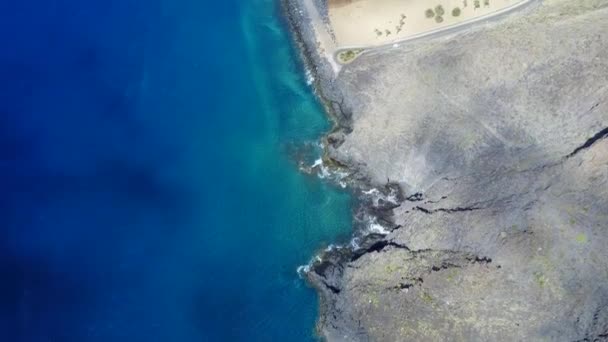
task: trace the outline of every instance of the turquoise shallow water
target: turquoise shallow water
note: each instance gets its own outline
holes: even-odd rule
[[[0,107],[0,183],[3,193],[0,208],[2,228],[0,243],[0,341],[311,341],[317,312],[317,296],[298,276],[295,269],[331,242],[346,239],[351,229],[351,195],[299,171],[296,160],[304,158],[311,164],[319,152],[315,141],[331,127],[309,89],[280,17],[275,0],[232,0],[210,3],[191,0],[27,1],[0,5],[0,70],[3,76]]]

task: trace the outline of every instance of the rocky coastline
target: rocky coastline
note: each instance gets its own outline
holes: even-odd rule
[[[323,105],[328,116],[333,124],[332,130],[320,140],[324,150],[322,158],[322,167],[326,168],[333,175],[337,185],[346,185],[355,192],[361,203],[357,216],[363,221],[363,216],[376,217],[386,229],[394,229],[394,224],[391,220],[393,207],[402,199],[401,189],[397,184],[389,182],[381,186],[373,185],[363,169],[356,165],[346,164],[332,157],[332,150],[340,146],[344,139],[352,130],[352,105],[349,98],[343,95],[340,88],[335,82],[336,76],[327,60],[319,54],[315,47],[315,37],[304,10],[300,7],[298,0],[283,0],[282,9],[299,52],[306,69],[311,73],[313,91]],[[356,229],[356,235],[361,233],[361,229]],[[320,164],[313,167],[321,167]],[[365,234],[358,237],[363,238]]]
[[[282,7],[304,62],[313,75],[315,91],[335,125],[324,139],[323,166],[343,175],[339,180],[349,186],[360,200],[352,244],[323,251],[309,266],[304,275],[320,294],[319,336],[330,341],[486,341],[497,340],[608,341],[608,252],[604,247],[608,241],[608,92],[608,36],[608,0],[549,0],[498,22],[484,23],[470,30],[396,49],[367,53],[335,75],[329,63],[317,52],[314,31],[299,0],[282,0]],[[382,228],[375,231],[368,228],[375,224]]]
[[[321,139],[324,150],[321,164],[330,174],[339,176],[331,178],[336,185],[346,185],[357,199],[358,206],[354,215],[354,224],[351,242],[345,245],[333,245],[312,258],[310,264],[305,266],[301,272],[302,276],[319,292],[321,317],[330,310],[332,295],[337,288],[331,283],[340,279],[340,270],[346,262],[354,260],[364,254],[381,248],[387,243],[384,239],[386,233],[398,227],[393,220],[393,209],[405,199],[398,184],[388,182],[382,186],[373,185],[363,169],[355,165],[348,165],[332,158],[330,149],[339,147],[345,136],[352,131],[352,105],[336,84],[336,76],[331,66],[316,48],[316,38],[310,21],[299,0],[282,0],[280,4],[282,12],[298,50],[302,62],[312,78],[312,89],[324,108],[333,125],[332,130]],[[322,322],[318,322],[318,335],[322,337]],[[369,231],[370,224],[377,225],[377,230]],[[326,1],[317,1],[317,6],[325,5]],[[311,173],[316,170],[306,170]]]

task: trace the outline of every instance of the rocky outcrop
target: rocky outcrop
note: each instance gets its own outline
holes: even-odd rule
[[[608,149],[608,0],[546,0],[517,14],[446,37],[365,54],[343,69],[326,93],[339,95],[340,111],[348,114],[347,125],[337,131],[335,143],[328,144],[328,158],[356,170],[360,178],[383,190],[387,184],[399,187],[399,201],[383,209],[389,233],[362,237],[357,249],[344,247],[327,252],[310,270],[307,276],[319,291],[322,299],[319,332],[330,341],[517,341],[528,340],[591,341],[608,339]]]

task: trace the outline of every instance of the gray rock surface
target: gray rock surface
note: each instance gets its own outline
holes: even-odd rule
[[[349,119],[344,129],[332,133],[327,158],[363,173],[371,185],[383,189],[387,183],[400,185],[402,201],[392,211],[393,231],[363,243],[360,251],[340,250],[329,253],[307,274],[322,296],[319,332],[329,341],[591,341],[608,339],[608,0],[548,0],[499,21],[482,24],[459,34],[364,55],[345,67],[326,93],[326,99],[336,95]]]

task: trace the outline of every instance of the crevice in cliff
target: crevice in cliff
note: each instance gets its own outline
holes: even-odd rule
[[[461,269],[471,265],[477,264],[486,265],[492,263],[492,259],[488,257],[482,257],[461,252],[451,251],[439,251],[445,259],[436,261],[427,269],[416,275],[411,274],[405,277],[405,281],[389,288],[389,290],[408,290],[417,285],[421,286],[424,282],[424,274],[428,275],[435,272],[439,272],[450,269]],[[438,252],[429,249],[410,252],[415,256],[419,254],[421,258],[431,257],[429,258],[438,257],[434,254]]]
[[[592,342],[607,341],[608,339],[608,331],[605,332],[600,334],[595,337],[589,337],[589,336],[582,339],[576,340],[572,342]]]
[[[416,284],[408,283],[401,283],[394,287],[394,289],[404,290],[402,289],[408,289],[414,286]]]
[[[464,212],[479,210],[486,209],[482,207],[477,207],[473,206],[467,207],[445,208],[429,209],[419,206],[417,206],[412,209],[427,214],[433,214],[439,212],[449,213]]]
[[[404,227],[401,225],[397,225],[395,226],[391,228],[390,228],[389,232],[391,233]]]
[[[412,209],[418,211],[425,213],[426,214],[431,214],[434,212],[430,210],[423,207],[417,206]]]
[[[600,341],[604,341],[608,340],[608,332],[602,324],[603,320],[603,316],[605,316],[605,312],[608,308],[608,305],[603,304],[596,308],[593,314],[591,324],[587,327],[587,331],[584,338],[574,341],[575,342],[582,342],[587,341],[591,342]],[[576,325],[581,325],[581,315],[576,320]]]
[[[460,268],[464,267],[467,263],[470,264],[481,264],[486,265],[492,263],[492,259],[488,257],[482,257],[475,255],[469,255],[465,257],[466,262],[463,263],[462,261],[458,262],[447,261],[443,262],[439,265],[434,265],[431,267],[431,271],[435,272],[447,269],[454,268]],[[455,254],[460,254],[457,252],[451,252]]]
[[[450,263],[446,263],[438,266],[432,266],[431,269],[432,272],[436,272],[452,268],[460,268],[463,266],[456,264]]]
[[[424,194],[419,192],[417,192],[413,194],[408,196],[404,199],[405,201],[414,202],[420,202],[424,200]],[[424,204],[435,204],[440,202],[443,200],[448,198],[448,196],[443,196],[438,199],[434,200],[428,200],[424,201]]]
[[[423,194],[419,192],[418,192],[406,197],[406,201],[414,202],[418,202],[423,200],[424,198]]]
[[[442,196],[440,199],[436,200],[429,200],[424,203],[426,204],[435,204],[441,202],[443,200],[448,198],[448,196]]]
[[[387,247],[392,247],[398,249],[403,249],[408,251],[412,251],[406,246],[393,241],[381,240],[376,242],[369,247],[365,249],[361,249],[355,252],[350,259],[350,262],[354,262],[366,254],[374,252],[381,252]]]
[[[472,257],[468,257],[467,260],[472,263],[475,264],[487,264],[492,263],[492,259],[488,257],[483,257],[476,256]]]
[[[332,293],[337,295],[338,294],[341,292],[341,291],[342,290],[337,287],[330,284],[323,280],[322,282],[325,287],[329,289]]]
[[[338,122],[338,126],[343,129],[346,134],[352,133],[352,111],[346,108],[344,104],[344,97],[339,101],[329,99],[325,97],[326,100],[330,105]]]
[[[409,290],[409,289],[414,287],[415,286],[420,286],[424,282],[422,278],[420,276],[419,278],[413,279],[408,279],[409,282],[402,282],[390,288],[387,289],[391,290]]]
[[[589,148],[597,142],[603,139],[608,137],[608,127],[605,127],[605,128],[601,130],[593,136],[590,138],[584,143],[578,147],[574,149],[571,153],[566,156],[565,159],[571,158],[581,151]]]

